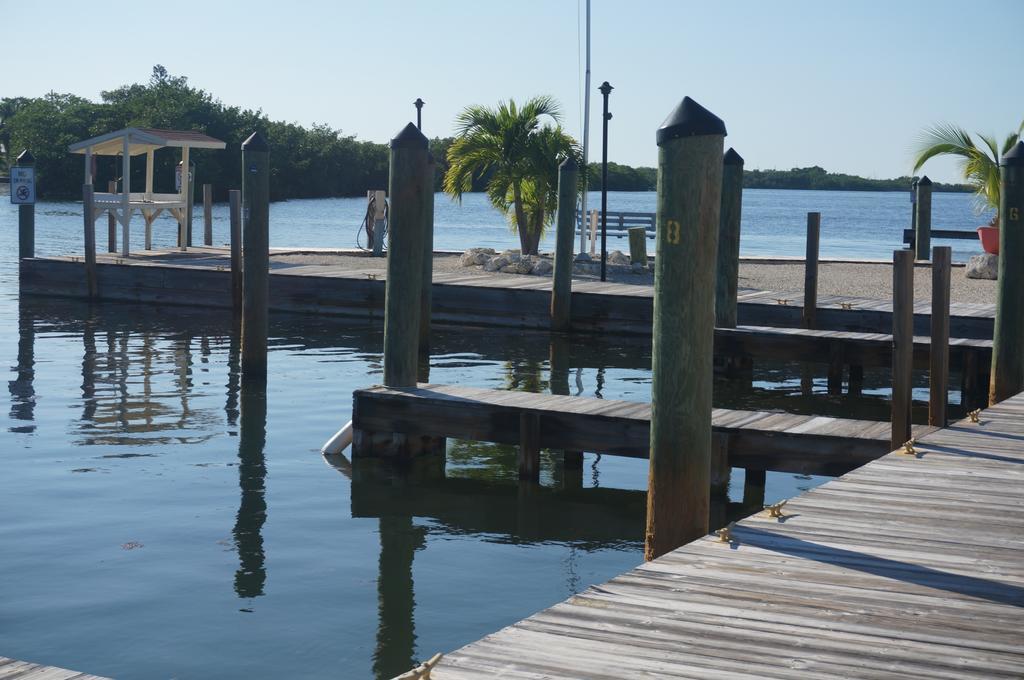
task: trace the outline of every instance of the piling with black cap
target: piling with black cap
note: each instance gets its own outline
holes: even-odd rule
[[[573,266],[573,240],[575,225],[576,203],[579,167],[574,158],[570,156],[559,165],[557,209],[556,223],[557,227],[552,293],[550,306],[551,330],[558,332],[565,332],[571,329],[571,290]]]
[[[34,203],[19,205],[18,216],[19,232],[19,260],[34,257],[35,230],[35,214]],[[20,167],[33,167],[35,160],[33,155],[27,148],[17,156],[16,165]]]
[[[929,383],[929,425],[946,428],[949,375],[949,335],[950,301],[951,246],[935,246],[932,255],[932,296],[930,322]]]
[[[932,181],[925,175],[917,182],[916,189],[915,218],[915,258],[919,260],[931,260],[930,234],[931,230],[932,195]]]
[[[891,436],[891,449],[895,450],[911,439],[912,429],[912,377],[913,365],[914,261],[913,254],[908,250],[896,250],[893,257],[892,357]]]
[[[735,328],[737,323],[737,294],[743,173],[744,159],[731,147],[726,153],[723,159],[722,192],[716,274],[716,326],[726,328]]]
[[[645,551],[648,561],[707,533],[710,501],[711,411],[715,285],[715,271],[705,263],[716,262],[723,164],[724,121],[686,96],[660,127],[656,137],[659,150],[652,367],[651,437]]]
[[[255,132],[242,144],[243,262],[243,274],[242,353],[241,366],[243,375],[266,379],[267,369],[268,313],[269,289],[269,148],[265,139],[259,132]]]
[[[988,404],[994,405],[1024,390],[1024,266],[1024,155],[1024,140],[1019,142],[1003,156],[1001,163],[1001,187],[999,211],[999,244],[996,317],[994,329],[992,363]]]
[[[390,197],[383,361],[384,384],[389,387],[415,387],[417,382],[417,362],[421,309],[421,300],[425,227],[423,223],[426,211],[427,193],[433,189],[427,186],[428,166],[428,139],[410,122],[391,140],[389,190]]]

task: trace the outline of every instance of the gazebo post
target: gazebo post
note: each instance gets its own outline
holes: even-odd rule
[[[153,191],[154,159],[154,150],[150,148],[147,152],[146,163],[146,180],[145,184],[146,200],[152,200]]]
[[[84,161],[84,184],[92,184],[93,180],[91,172],[92,158],[92,149],[90,147],[85,150]]]
[[[122,144],[122,177],[121,212],[122,232],[123,236],[122,241],[122,256],[126,258],[129,257],[129,207],[131,183],[130,168],[131,159],[130,146],[130,135],[125,135]]]

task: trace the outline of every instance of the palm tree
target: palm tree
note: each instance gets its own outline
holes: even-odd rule
[[[448,149],[448,169],[444,178],[444,191],[459,200],[464,192],[471,191],[475,180],[486,179],[485,189],[491,203],[508,218],[512,228],[519,234],[522,254],[536,254],[540,239],[554,212],[556,201],[558,164],[569,155],[579,156],[576,142],[558,126],[560,114],[557,102],[550,96],[533,97],[519,108],[514,100],[499,103],[497,108],[470,106],[463,110],[456,119],[457,138]],[[549,117],[555,125],[542,125],[543,117]]]
[[[930,158],[941,155],[951,155],[960,157],[964,180],[975,188],[977,197],[982,206],[993,208],[997,213],[992,222],[997,225],[1000,196],[1000,174],[999,165],[1001,157],[1015,145],[1024,129],[1024,120],[1015,132],[1009,134],[1000,149],[995,139],[979,133],[978,138],[984,143],[983,147],[976,145],[970,134],[963,129],[952,124],[937,125],[924,131],[920,140],[913,169],[916,173]]]

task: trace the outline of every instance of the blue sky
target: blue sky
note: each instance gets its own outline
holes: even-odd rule
[[[725,145],[735,147],[750,168],[786,168],[819,164],[831,170],[884,178],[909,172],[912,145],[923,126],[946,120],[1002,138],[1024,119],[1024,42],[1008,37],[1024,27],[1024,0],[859,0],[855,2],[787,0],[714,2],[593,0],[592,57],[593,96],[591,158],[600,158],[600,82],[612,83],[610,160],[636,165],[655,165],[654,131],[677,101],[688,94],[724,119],[730,132]],[[364,139],[384,142],[415,116],[411,101],[424,98],[424,129],[430,136],[450,134],[453,117],[463,106],[549,93],[561,100],[566,128],[580,137],[582,122],[582,13],[585,0],[302,2],[249,2],[241,10],[227,3],[179,1],[170,3],[32,3],[0,0],[0,11],[11,21],[9,35],[24,36],[8,47],[5,67],[0,72],[0,96],[38,96],[52,90],[96,98],[102,90],[145,80],[157,62],[229,103],[263,110],[274,119],[327,124]],[[936,160],[924,169],[934,179],[949,181],[958,177],[953,162]]]

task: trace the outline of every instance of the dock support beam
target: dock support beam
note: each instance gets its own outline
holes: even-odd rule
[[[573,232],[575,225],[575,210],[578,180],[578,165],[571,156],[559,164],[556,244],[550,312],[552,332],[569,332],[571,325],[571,293],[573,266]]]
[[[242,145],[242,171],[243,179],[242,198],[245,208],[243,227],[243,285],[242,352],[241,367],[243,375],[266,379],[267,373],[268,310],[269,286],[269,147],[260,132],[254,132]],[[183,182],[188,183],[189,179],[183,176]]]
[[[925,175],[918,182],[916,186],[915,218],[914,222],[915,234],[915,260],[931,260],[930,236],[931,232],[932,192],[932,181]]]
[[[520,441],[518,455],[518,474],[520,480],[539,483],[540,453],[540,415],[533,412],[525,411],[520,414]]]
[[[949,339],[951,246],[936,246],[932,253],[932,281],[931,330],[929,360],[929,426],[945,427],[947,423],[947,409],[949,378]]]
[[[999,217],[1000,225],[999,235],[1000,245],[998,265],[997,302],[989,395],[989,405],[994,405],[1024,390],[1024,271],[1021,266],[1024,261],[1024,140],[1019,142],[1003,156],[1001,164],[1001,187]]]
[[[893,339],[892,362],[892,404],[890,449],[895,450],[911,439],[912,427],[911,414],[912,408],[913,333],[914,295],[913,291],[914,273],[914,254],[908,250],[899,250],[894,252],[893,273],[893,292],[892,333]]]
[[[804,301],[802,313],[803,327],[807,329],[814,329],[816,325],[816,314],[818,279],[820,232],[820,224],[821,216],[820,212],[808,212],[807,217],[807,229],[805,267]]]
[[[230,256],[232,307],[235,315],[240,316],[242,308],[242,293],[243,289],[242,266],[242,239],[241,216],[241,190],[229,190]]]
[[[735,328],[737,324],[737,296],[742,196],[743,166],[745,160],[731,147],[726,153],[723,160],[723,169],[720,222],[718,243],[716,277],[716,327],[727,328]]]
[[[417,383],[417,367],[421,309],[421,299],[425,227],[423,223],[427,191],[428,141],[414,124],[410,123],[391,141],[389,193],[391,198],[389,227],[385,311],[383,371],[385,385],[389,387],[415,387]]]
[[[213,246],[212,206],[212,185],[208,184],[203,184],[203,209],[204,231],[204,246]]]
[[[83,184],[84,249],[84,265],[87,295],[90,300],[96,299],[98,293],[96,255],[94,210],[93,187],[91,183]]]
[[[652,369],[652,406],[650,432],[650,458],[644,559],[651,560],[707,533],[710,507],[711,423],[715,285],[714,270],[705,264],[716,260],[717,251],[725,127],[722,120],[686,96],[660,127],[656,136],[659,152]]]

